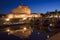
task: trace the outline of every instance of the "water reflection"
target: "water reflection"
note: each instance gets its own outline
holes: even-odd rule
[[[4,27],[4,32],[7,32],[9,36],[10,35],[13,35],[25,40],[25,39],[28,40],[43,40],[47,39],[47,35],[46,32],[42,31],[41,32],[41,27],[37,25],[33,25],[33,26],[29,24],[24,24],[26,25],[20,25],[8,26],[5,28]]]
[[[29,24],[26,24],[22,25],[16,25],[10,26],[6,26],[6,28],[4,28],[4,32],[7,32],[9,36],[10,35],[13,35],[25,40],[25,39],[30,40],[39,40],[46,39],[46,33],[43,31],[38,31],[39,29],[37,31],[37,27],[39,27],[34,25],[33,26]]]
[[[21,38],[26,38],[30,36],[32,32],[33,29],[28,25],[21,25],[17,26],[18,25],[14,26],[13,26],[5,28],[5,32],[8,32],[8,35],[11,35],[12,34]]]

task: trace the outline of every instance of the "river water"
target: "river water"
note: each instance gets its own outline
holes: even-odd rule
[[[50,38],[50,34],[51,36],[56,35],[54,34],[58,31],[53,31],[50,27],[46,27],[38,24],[39,25],[34,24],[36,25],[30,24],[17,24],[19,25],[15,25],[3,26],[0,27],[0,39],[3,40],[45,40]],[[55,29],[54,28],[54,30],[55,30]]]
[[[4,31],[0,32],[0,39],[1,39],[4,40],[2,39],[11,40],[46,40],[47,38],[47,33],[44,31],[42,30],[41,32],[41,27],[36,25],[32,25],[34,26],[27,24],[23,24],[25,25],[16,25],[8,26],[4,26],[2,30]]]

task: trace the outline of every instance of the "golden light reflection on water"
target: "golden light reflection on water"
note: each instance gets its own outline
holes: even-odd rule
[[[18,36],[22,38],[26,38],[30,36],[28,35],[31,35],[32,29],[31,28],[23,27],[21,28],[23,29],[17,30],[16,30],[14,35]]]
[[[20,29],[14,30],[9,29],[11,28],[7,28],[6,27],[5,32],[8,32],[8,35],[12,34],[21,38],[26,38],[30,36],[32,32],[32,28],[30,27],[23,26],[25,27],[21,27]]]

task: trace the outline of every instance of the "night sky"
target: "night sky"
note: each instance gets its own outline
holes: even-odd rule
[[[0,13],[5,13],[3,14],[10,13],[11,13],[12,9],[16,8],[17,6],[18,8],[18,5],[22,4],[21,3],[27,6],[31,9],[32,13],[44,13],[48,11],[53,11],[57,9],[58,10],[60,10],[60,0],[0,0]]]

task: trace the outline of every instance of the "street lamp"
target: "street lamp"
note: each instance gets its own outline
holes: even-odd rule
[[[7,35],[14,34],[14,31],[9,28],[6,28],[5,31],[6,32],[9,34]]]
[[[23,29],[24,31],[28,29],[26,28],[25,26]]]
[[[6,32],[10,32],[10,31],[9,27],[7,30],[6,28]]]
[[[28,18],[23,18],[23,20],[26,20]]]
[[[9,21],[11,20],[8,18],[4,20]]]

